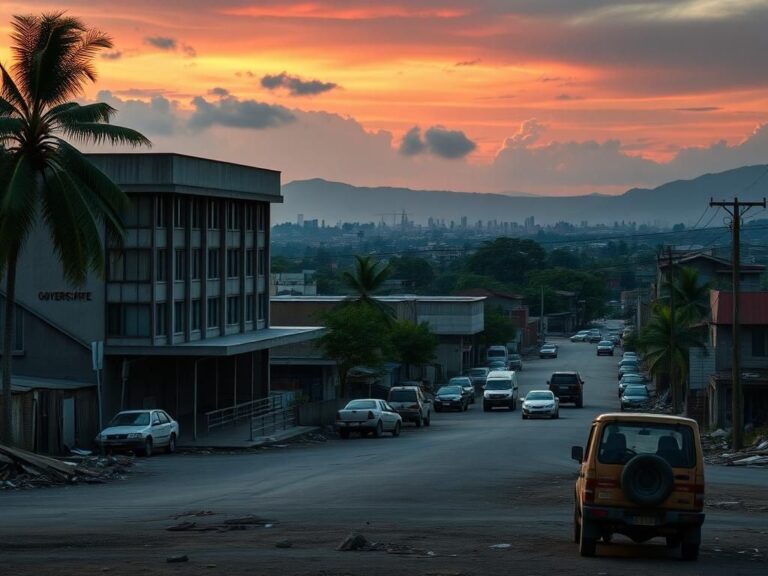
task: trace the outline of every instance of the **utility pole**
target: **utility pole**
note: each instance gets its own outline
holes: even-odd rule
[[[740,227],[742,215],[752,207],[767,207],[765,198],[759,202],[740,202],[736,196],[732,202],[716,202],[710,199],[710,206],[716,206],[724,208],[732,217],[732,297],[733,301],[732,320],[732,419],[733,426],[732,448],[737,451],[743,447],[744,424],[743,389],[741,381],[740,318]]]
[[[544,330],[545,323],[544,316],[544,290],[542,284],[541,288],[540,305],[541,329],[541,339],[542,343],[546,341],[545,339]]]
[[[675,414],[681,413],[681,398],[682,392],[675,377],[674,355],[675,347],[675,329],[676,325],[675,308],[674,266],[672,254],[671,246],[667,246],[667,252],[669,268],[668,269],[668,281],[670,297],[670,323],[669,346],[669,383],[672,395],[673,410]]]

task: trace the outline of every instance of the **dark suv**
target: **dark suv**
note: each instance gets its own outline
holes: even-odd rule
[[[431,399],[425,396],[420,387],[416,386],[397,386],[390,388],[388,396],[388,402],[402,418],[403,422],[410,421],[415,423],[416,427],[429,426],[431,421],[432,405]]]
[[[557,396],[561,403],[566,402],[572,402],[580,409],[583,405],[583,390],[584,382],[578,372],[574,371],[560,371],[553,373],[548,383],[549,389]]]

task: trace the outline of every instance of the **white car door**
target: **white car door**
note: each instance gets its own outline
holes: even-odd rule
[[[383,401],[378,401],[380,412],[381,410],[381,415],[383,427],[384,431],[390,431],[394,429],[395,422],[397,419],[397,414],[392,407]]]
[[[158,447],[167,445],[169,438],[168,425],[164,424],[158,411],[153,411],[151,414],[151,432],[153,439],[153,444]]]

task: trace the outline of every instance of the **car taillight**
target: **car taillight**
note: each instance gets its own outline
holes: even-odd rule
[[[370,420],[375,418],[373,411],[368,411],[367,419],[368,418]]]
[[[597,482],[596,478],[586,478],[585,495],[585,501],[589,503],[594,503],[595,499],[595,491]]]

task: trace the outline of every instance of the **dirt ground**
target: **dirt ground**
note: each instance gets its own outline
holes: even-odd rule
[[[117,530],[96,534],[70,534],[64,529],[43,529],[35,534],[6,538],[0,543],[1,575],[6,576],[77,576],[105,574],[132,576],[224,574],[228,575],[333,576],[390,576],[406,574],[416,576],[553,575],[592,574],[601,576],[664,575],[731,576],[768,574],[768,495],[763,488],[736,486],[712,486],[707,498],[707,513],[700,559],[694,563],[680,561],[678,550],[668,550],[661,540],[639,545],[618,537],[611,545],[599,545],[597,558],[582,559],[571,540],[570,501],[551,500],[552,488],[573,482],[571,477],[554,477],[510,501],[509,526],[458,525],[448,521],[443,525],[408,526],[380,525],[343,526],[281,523],[278,519],[266,519],[238,530],[223,525],[224,517],[212,511],[203,515],[175,515],[149,526],[125,526]],[[336,551],[336,547],[352,532],[360,533],[377,546],[371,551]],[[178,526],[191,521],[199,531],[167,531],[169,526]],[[536,519],[544,509],[555,522]],[[186,555],[186,562],[170,563],[168,558]]]

